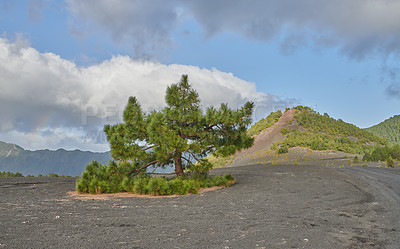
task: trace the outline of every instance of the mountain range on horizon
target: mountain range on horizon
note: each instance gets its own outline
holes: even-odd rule
[[[18,172],[24,175],[47,175],[51,173],[60,175],[79,176],[84,171],[86,164],[94,160],[99,162],[105,164],[112,159],[110,152],[96,152],[76,150],[69,151],[64,149],[52,150],[38,150],[34,151],[26,150],[20,146],[15,144],[0,141],[0,171],[12,172],[14,173]],[[347,130],[367,131],[386,140],[391,144],[400,144],[400,115],[396,115],[374,126],[365,129],[361,129],[353,125],[349,124],[343,126],[345,130],[340,133],[351,133]],[[322,120],[332,122],[330,116],[324,113],[324,119],[321,115]],[[250,130],[256,128],[261,122],[257,122]],[[273,124],[277,121],[279,117],[273,117]],[[315,127],[312,129],[324,129],[321,127]],[[279,137],[283,138],[279,130]],[[315,125],[322,125],[320,123]]]
[[[111,158],[110,152],[96,152],[76,150],[69,151],[64,149],[52,150],[38,150],[34,151],[26,150],[17,145],[0,141],[0,171],[12,172],[14,173],[18,172],[24,175],[40,175],[38,174],[47,175],[51,173],[61,175],[80,176],[87,164],[93,160],[95,160],[101,163],[107,163]]]

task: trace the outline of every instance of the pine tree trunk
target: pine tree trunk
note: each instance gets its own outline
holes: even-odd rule
[[[182,176],[184,175],[183,171],[182,162],[182,154],[181,152],[177,152],[175,156],[175,172],[178,176]]]

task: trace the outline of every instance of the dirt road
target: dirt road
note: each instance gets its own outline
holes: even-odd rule
[[[213,170],[212,174],[221,174],[230,173],[238,179],[234,186],[201,194],[168,198],[113,198],[106,200],[79,200],[67,195],[67,191],[74,191],[74,179],[62,178],[0,178],[0,248],[396,248],[398,241],[398,223],[393,224],[390,219],[392,214],[382,196],[378,196],[376,189],[378,185],[365,183],[363,176],[355,171],[341,171],[325,167],[300,165],[292,166],[270,166],[254,165]],[[359,179],[352,174],[360,175]]]
[[[370,192],[376,197],[376,201],[380,201],[385,208],[384,216],[386,220],[390,220],[390,230],[398,232],[394,233],[391,239],[395,245],[400,246],[400,175],[400,169],[382,168],[377,168],[353,167],[349,167],[341,170],[348,174],[350,174],[368,184],[369,188],[373,191]]]

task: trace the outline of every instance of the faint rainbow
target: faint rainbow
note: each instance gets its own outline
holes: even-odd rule
[[[29,139],[29,143],[33,145],[38,143],[40,139],[39,138],[43,136],[43,133],[45,129],[50,127],[51,123],[53,123],[55,116],[55,111],[53,110],[51,110],[44,113],[38,118],[34,127],[33,132],[31,132],[28,139]]]

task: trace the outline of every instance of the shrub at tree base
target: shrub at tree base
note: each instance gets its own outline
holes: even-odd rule
[[[235,178],[230,175],[209,177],[204,174],[193,174],[185,176],[180,176],[171,178],[161,177],[152,177],[146,174],[141,174],[134,177],[125,176],[119,172],[116,164],[111,162],[107,165],[103,165],[95,161],[88,164],[80,179],[77,180],[76,185],[77,192],[96,194],[105,193],[128,192],[137,194],[160,195],[175,195],[173,194],[184,195],[190,193],[198,193],[200,188],[206,188],[216,186],[222,186],[226,187],[234,184]]]

